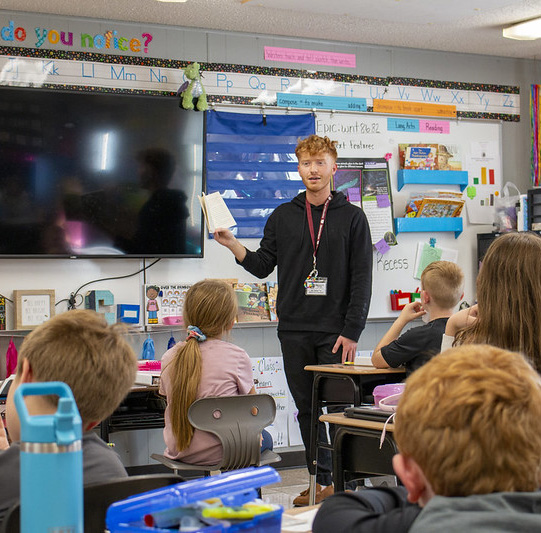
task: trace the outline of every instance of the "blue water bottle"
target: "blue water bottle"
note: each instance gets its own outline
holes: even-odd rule
[[[43,533],[58,532],[83,533],[83,477],[82,454],[82,422],[71,390],[66,384],[59,382],[21,384],[14,393],[14,401],[20,419],[21,437],[20,470],[20,501],[21,533]],[[59,399],[57,411],[51,415],[30,416],[23,397],[38,395],[57,395]]]

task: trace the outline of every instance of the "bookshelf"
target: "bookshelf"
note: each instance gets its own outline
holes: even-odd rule
[[[406,169],[399,169],[397,172],[397,188],[400,192],[404,185],[411,184],[423,184],[446,185],[459,185],[462,192],[468,184],[468,171],[442,170],[428,170]]]
[[[411,218],[409,217],[395,218],[395,225],[396,233],[413,232],[455,232],[455,239],[463,232],[463,220],[461,216],[456,217],[415,217]]]

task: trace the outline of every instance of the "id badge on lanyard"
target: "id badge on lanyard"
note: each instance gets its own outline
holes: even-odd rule
[[[318,229],[317,240],[315,238],[310,204],[306,198],[306,209],[310,233],[314,250],[313,257],[313,268],[304,282],[305,295],[310,296],[327,296],[327,277],[319,277],[316,265],[316,257],[321,237],[323,226],[325,222],[328,206],[332,196],[329,196],[325,202]]]

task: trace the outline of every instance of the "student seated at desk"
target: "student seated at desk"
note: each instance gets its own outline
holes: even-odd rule
[[[451,349],[435,357],[409,377],[395,416],[394,437],[400,453],[393,457],[393,466],[404,487],[343,492],[325,500],[313,523],[313,533],[370,532],[399,533],[529,532],[540,531],[541,521],[541,378],[521,354],[485,345],[472,344]]]
[[[377,345],[372,356],[372,364],[377,368],[383,368],[405,366],[407,375],[420,367],[436,354],[440,352],[441,342],[448,318],[452,315],[458,303],[463,296],[464,278],[463,272],[457,264],[446,261],[437,261],[429,264],[421,274],[421,300],[407,304],[393,324]],[[410,329],[401,335],[402,330],[407,324],[423,315],[428,319],[425,325]]]
[[[112,413],[129,391],[134,382],[137,366],[137,357],[123,335],[124,327],[120,325],[108,325],[103,316],[91,310],[74,310],[56,316],[38,327],[25,338],[20,351],[16,375],[8,393],[6,404],[6,422],[11,442],[9,446],[2,424],[0,444],[0,471],[4,480],[0,483],[0,507],[6,507],[19,499],[20,487],[19,479],[20,457],[20,423],[13,399],[14,392],[20,384],[36,382],[63,381],[71,388],[82,420],[83,479],[85,484],[105,481],[127,475],[118,455],[91,430]],[[55,413],[57,408],[48,396],[31,396],[25,399],[29,413],[34,416]]]
[[[541,237],[535,233],[521,232],[501,235],[492,242],[485,255],[477,280],[477,304],[452,316],[447,323],[441,349],[446,349],[454,344],[486,343],[505,349],[519,351],[524,354],[536,369],[541,374],[541,279],[540,271],[541,259]]]
[[[166,446],[165,456],[195,465],[215,465],[222,459],[222,448],[219,440],[214,434],[194,429],[188,421],[188,409],[195,400],[204,397],[255,394],[251,360],[246,351],[220,338],[232,329],[237,313],[237,301],[232,287],[223,281],[207,279],[196,283],[187,291],[184,303],[183,319],[189,333],[185,342],[179,343],[165,353],[162,358],[162,372],[160,382],[160,393],[166,396],[165,425],[163,434]],[[262,438],[262,451],[272,448],[272,437],[264,430]]]

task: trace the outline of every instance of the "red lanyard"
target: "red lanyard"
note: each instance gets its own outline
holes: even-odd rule
[[[315,239],[313,222],[311,210],[311,206],[307,198],[305,199],[306,205],[306,210],[311,238],[314,250],[313,255],[313,270],[316,270],[316,256],[320,241],[324,224],[325,222],[328,206],[332,198],[332,195],[329,195],[325,202],[318,229],[317,240]]]

